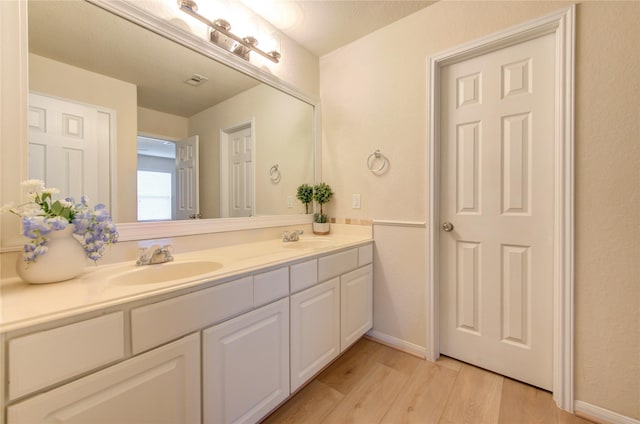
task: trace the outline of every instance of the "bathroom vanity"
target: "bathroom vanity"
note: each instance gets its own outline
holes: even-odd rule
[[[256,422],[271,412],[372,327],[372,238],[346,235],[323,238],[303,237],[292,243],[272,240],[175,255],[175,262],[136,268],[133,263],[100,266],[72,281],[34,287],[18,281],[3,285],[2,342],[6,357],[3,365],[3,418],[7,424],[49,421],[107,423],[121,422],[210,423]],[[188,275],[189,262],[199,274]],[[217,266],[201,265],[210,262]]]

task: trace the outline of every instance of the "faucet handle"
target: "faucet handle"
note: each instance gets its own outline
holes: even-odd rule
[[[140,247],[138,250],[138,258],[136,262],[136,266],[137,264],[138,266],[147,264],[149,260],[149,257],[150,249],[146,247]]]
[[[174,249],[172,245],[164,245],[163,248],[167,261],[173,261],[174,259],[173,255]]]

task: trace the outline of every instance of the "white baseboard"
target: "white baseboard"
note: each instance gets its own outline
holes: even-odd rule
[[[365,334],[370,338],[384,344],[399,350],[424,359],[426,358],[426,348],[406,341],[380,332],[373,329]]]
[[[640,420],[628,417],[617,413],[582,401],[576,400],[574,403],[574,412],[578,415],[582,414],[587,418],[591,418],[603,423],[618,424],[640,424]]]

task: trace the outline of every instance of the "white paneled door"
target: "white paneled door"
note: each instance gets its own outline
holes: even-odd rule
[[[88,196],[90,201],[103,203],[109,205],[110,196],[109,189],[109,161],[99,160],[100,157],[109,157],[112,112],[92,106],[78,103],[68,100],[30,93],[29,98],[29,178],[44,180],[47,187],[54,187],[60,190],[60,198],[72,197],[78,202],[83,195]]]
[[[176,168],[177,190],[176,219],[195,219],[199,217],[199,136],[195,135],[176,142]]]
[[[252,215],[253,207],[253,171],[252,154],[253,146],[252,129],[249,127],[241,129],[229,134],[229,216],[234,217],[247,217]]]
[[[552,388],[553,305],[554,139],[554,86],[555,52],[554,35],[551,34],[443,67],[441,77],[441,153],[440,212],[441,223],[440,250],[440,353],[549,390]]]

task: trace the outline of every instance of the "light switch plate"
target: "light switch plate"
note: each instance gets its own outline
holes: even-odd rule
[[[360,209],[361,205],[361,195],[359,194],[352,194],[352,208],[355,209]]]
[[[289,195],[288,197],[287,195],[287,208],[293,208],[293,196]]]

